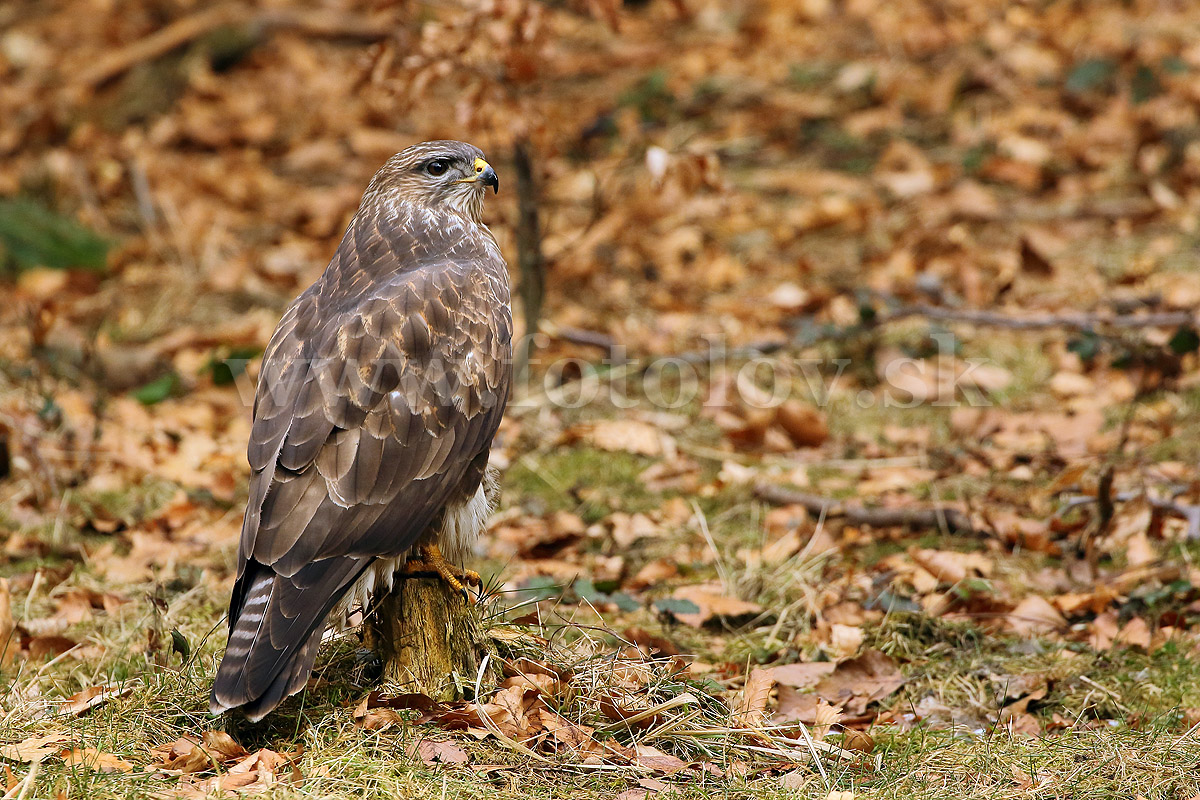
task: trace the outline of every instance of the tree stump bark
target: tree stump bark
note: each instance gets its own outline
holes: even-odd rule
[[[366,621],[366,643],[382,660],[382,681],[402,685],[406,691],[419,692],[439,701],[450,701],[473,695],[480,666],[487,654],[494,654],[494,646],[484,630],[479,607],[468,601],[439,578],[412,576],[399,576],[392,591],[378,600],[375,610]],[[483,690],[494,688],[498,680],[499,666],[494,657],[480,682]]]

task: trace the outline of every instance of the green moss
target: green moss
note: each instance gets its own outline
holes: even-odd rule
[[[623,452],[610,452],[584,446],[574,446],[526,455],[510,466],[504,474],[505,505],[522,505],[544,511],[568,510],[578,513],[588,522],[594,522],[614,511],[630,513],[645,511],[658,507],[663,496],[644,487],[639,475],[655,462],[650,459]]]

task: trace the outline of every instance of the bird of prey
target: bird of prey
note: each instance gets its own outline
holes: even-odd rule
[[[248,453],[252,474],[239,547],[237,576],[229,607],[229,640],[209,698],[213,714],[236,708],[257,721],[306,685],[328,619],[367,599],[402,569],[436,572],[460,592],[463,581],[478,582],[478,575],[457,567],[482,529],[496,486],[488,471],[488,454],[510,391],[512,321],[506,264],[481,215],[486,188],[498,191],[498,177],[477,147],[457,141],[435,141],[411,146],[388,160],[371,182],[324,275],[291,303],[267,346],[257,387]]]

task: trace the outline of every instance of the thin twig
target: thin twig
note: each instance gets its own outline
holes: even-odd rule
[[[943,506],[926,509],[899,509],[867,508],[857,504],[845,503],[829,498],[767,484],[758,484],[755,488],[755,494],[763,500],[780,505],[801,505],[814,514],[822,514],[827,518],[843,518],[852,525],[869,525],[873,527],[895,527],[934,528],[941,529],[943,525],[951,532],[972,533],[976,532],[967,515],[957,509]]]
[[[547,323],[542,323],[541,328],[544,332],[553,337],[574,344],[595,347],[610,353],[617,345],[616,340],[609,334],[603,332],[565,326],[556,326],[551,330],[547,330]]]
[[[949,308],[918,303],[898,307],[874,322],[878,325],[916,316],[921,316],[939,320],[1018,330],[1064,329],[1082,332],[1103,328],[1131,329],[1153,327],[1173,327],[1195,324],[1197,320],[1196,312],[1186,311],[1158,312],[1145,314],[1115,314],[1095,312],[1079,312],[1017,316],[1002,312],[960,308]]]
[[[34,760],[30,765],[29,771],[24,779],[19,785],[19,790],[14,794],[6,793],[4,797],[14,797],[18,800],[25,800],[29,797],[40,768],[40,761]]]

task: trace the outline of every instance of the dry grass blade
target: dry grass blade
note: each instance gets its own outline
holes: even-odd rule
[[[597,728],[600,732],[609,732],[617,730],[630,730],[638,723],[644,720],[653,718],[667,712],[683,706],[696,705],[699,701],[693,694],[685,693],[643,710],[622,719]]]

